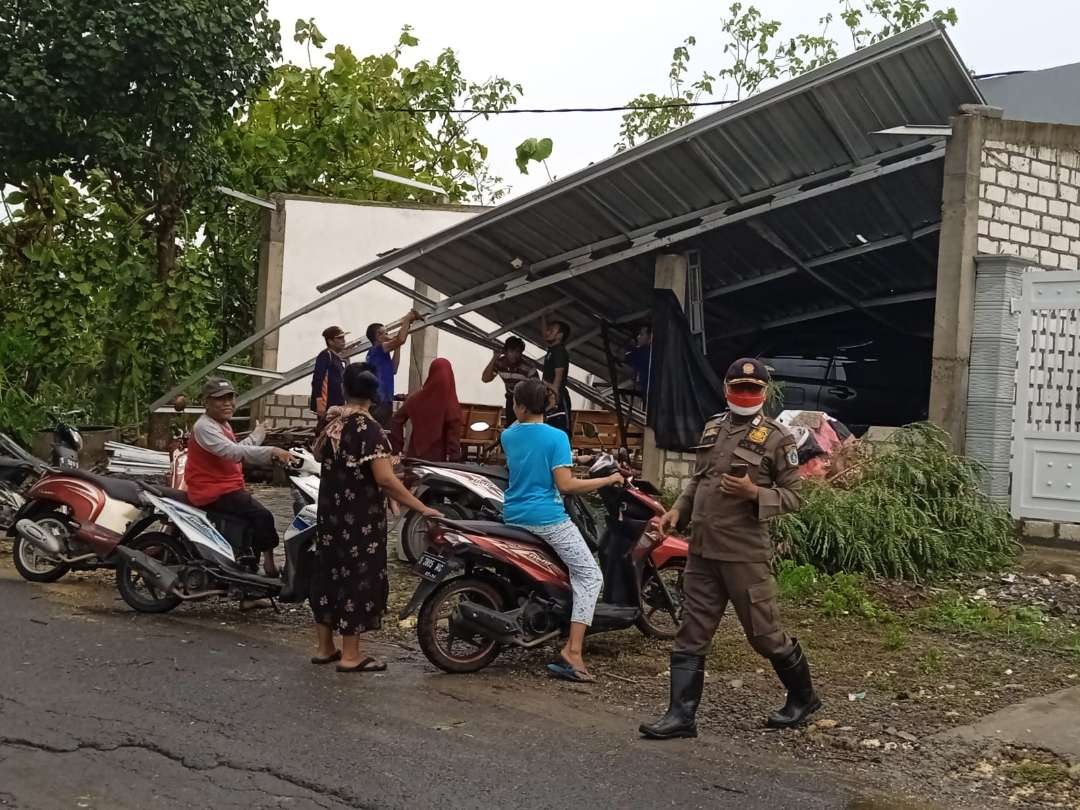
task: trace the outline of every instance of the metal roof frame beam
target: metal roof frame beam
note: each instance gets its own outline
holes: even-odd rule
[[[845,249],[806,261],[805,266],[815,268],[907,243],[913,244],[923,237],[939,231],[941,226],[939,222],[905,234],[890,237]],[[784,278],[799,272],[800,268],[796,266],[790,266],[755,277],[734,282],[705,292],[704,298],[708,300],[755,286]]]
[[[455,309],[448,309],[450,299],[438,303],[437,309],[422,322],[414,324],[414,329],[438,324],[514,297],[563,282],[638,255],[671,245],[695,236],[790,205],[819,197],[875,177],[886,175],[944,157],[945,146],[941,144],[930,150],[884,165],[879,165],[884,156],[880,155],[853,170],[843,178],[808,189],[793,188],[759,205],[729,214],[724,211],[730,205],[709,207],[691,221],[696,223],[683,230],[662,236],[641,237],[624,249],[595,259],[583,257],[563,270],[532,279],[523,274],[519,280],[509,282],[505,289],[466,303]],[[240,397],[239,403],[244,404],[307,376],[313,370],[314,359],[283,373],[283,379],[257,387]],[[349,285],[380,278],[393,268],[377,262],[362,276],[349,282]],[[346,349],[346,357],[368,348],[369,344],[364,340]],[[217,367],[216,363],[202,371],[203,375]],[[326,294],[337,296],[338,289]]]
[[[877,308],[935,299],[936,291],[917,291],[913,292],[878,297],[861,301],[859,308],[845,304],[771,320],[753,328],[729,331],[709,338],[710,343],[718,340],[741,336],[827,317],[868,308]],[[917,337],[929,337],[929,333],[917,333]]]

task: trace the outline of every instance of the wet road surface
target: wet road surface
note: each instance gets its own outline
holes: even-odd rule
[[[294,639],[246,633],[175,613],[160,617],[139,615],[111,606],[78,606],[56,596],[68,583],[44,587],[21,582],[10,568],[0,568],[0,808],[244,808],[663,808],[834,808],[847,806],[855,792],[821,769],[812,771],[745,755],[719,739],[654,744],[636,739],[637,718],[596,702],[584,689],[528,690],[506,670],[456,677],[437,674],[423,661],[396,647],[381,648],[391,667],[386,675],[342,674],[310,665]]]

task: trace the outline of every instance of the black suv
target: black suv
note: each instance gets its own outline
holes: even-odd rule
[[[928,414],[931,362],[931,341],[919,338],[879,337],[867,339],[848,339],[823,337],[810,341],[794,336],[764,345],[758,356],[772,370],[773,378],[783,383],[783,409],[825,411],[860,434],[870,425],[895,426],[926,420]]]

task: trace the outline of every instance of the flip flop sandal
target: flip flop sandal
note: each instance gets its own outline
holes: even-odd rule
[[[367,657],[354,667],[344,667],[340,666],[336,667],[336,671],[340,673],[382,672],[387,670],[387,665],[381,662],[377,662],[375,658],[371,657]]]
[[[319,656],[313,656],[310,660],[313,665],[324,665],[336,662],[341,660],[342,654],[341,650],[336,650],[332,655],[323,657]]]
[[[547,669],[552,676],[559,679],[580,683],[595,683],[596,679],[588,673],[577,669],[570,665],[561,663],[552,662],[547,665]]]

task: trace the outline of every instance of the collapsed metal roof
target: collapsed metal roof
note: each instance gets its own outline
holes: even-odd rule
[[[627,325],[647,315],[652,299],[654,255],[659,252],[700,251],[707,337],[713,341],[787,324],[855,313],[903,333],[925,333],[936,279],[936,233],[940,218],[943,139],[875,135],[881,130],[906,123],[947,123],[963,103],[981,103],[982,97],[942,27],[929,22],[585,168],[319,286],[320,292],[380,275],[397,266],[465,306],[534,340],[539,334],[532,317],[552,306],[573,328],[574,362],[602,377],[608,372],[598,321]]]

